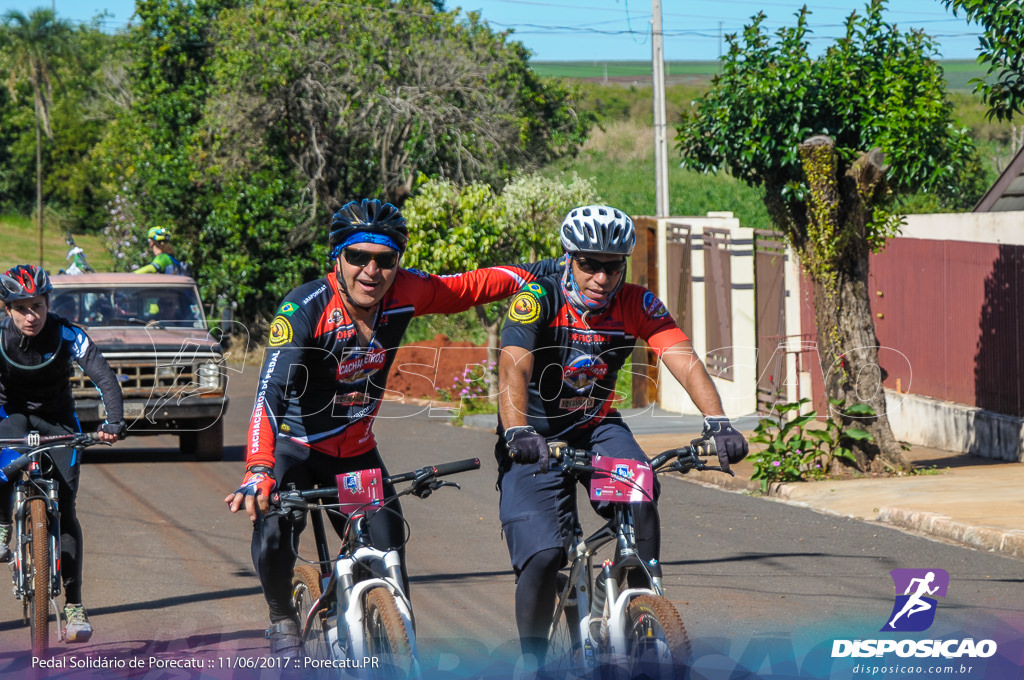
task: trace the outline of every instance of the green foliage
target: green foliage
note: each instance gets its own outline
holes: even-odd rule
[[[460,21],[456,12],[441,12],[426,0],[372,0],[358,4],[297,2],[293,0],[271,0],[247,4],[225,15],[218,28],[216,61],[211,68],[218,86],[209,110],[209,124],[215,137],[243,142],[212,149],[219,163],[244,163],[244,149],[263,146],[274,157],[291,159],[315,200],[338,204],[356,196],[376,196],[396,202],[406,198],[419,174],[449,178],[461,185],[482,182],[496,186],[518,168],[533,169],[574,150],[584,141],[591,117],[574,111],[572,90],[556,81],[542,81],[529,67],[525,47],[491,31],[475,12]]]
[[[595,202],[597,198],[593,182],[575,176],[550,179],[538,174],[516,175],[497,197],[488,185],[476,183],[461,187],[447,180],[424,180],[402,211],[409,223],[410,243],[402,262],[406,265],[441,274],[455,273],[496,265],[532,261],[561,254],[558,238],[558,227],[564,217],[573,207]],[[480,320],[488,331],[488,344],[496,345],[497,325],[507,309],[506,302],[497,302],[486,306]]]
[[[799,401],[775,405],[774,412],[779,419],[767,418],[761,419],[749,441],[766,445],[765,449],[750,456],[755,470],[751,477],[760,481],[762,492],[766,492],[770,484],[823,478],[828,475],[835,461],[855,465],[856,461],[849,444],[856,441],[871,441],[872,435],[861,428],[842,428],[831,420],[825,420],[823,429],[816,427],[817,415],[814,410],[800,415],[801,408],[811,401],[805,397]],[[873,415],[874,411],[862,403],[846,410],[846,415],[864,417]],[[841,402],[830,400],[837,408]],[[793,417],[786,422],[787,414]]]
[[[917,30],[904,34],[883,20],[884,0],[871,0],[863,17],[853,13],[847,21],[845,34],[819,58],[812,58],[809,50],[806,7],[797,14],[797,26],[779,30],[774,41],[763,31],[764,13],[757,15],[740,37],[728,35],[729,51],[723,62],[723,72],[678,129],[677,141],[685,166],[711,172],[728,167],[732,174],[754,186],[763,186],[795,213],[806,199],[809,186],[796,151],[799,144],[816,133],[830,135],[847,163],[863,151],[879,146],[890,168],[887,181],[896,193],[923,191],[936,194],[943,203],[969,204],[978,198],[974,178],[980,171],[968,132],[954,123],[940,65],[934,59],[935,41]]]
[[[1024,6],[1019,2],[994,2],[990,0],[943,0],[944,5],[956,14],[963,12],[970,21],[980,24],[985,31],[979,39],[980,53],[979,62],[988,66],[987,79],[972,79],[976,91],[989,107],[988,116],[1007,121],[1024,110],[1024,46],[1021,29],[1024,24]]]

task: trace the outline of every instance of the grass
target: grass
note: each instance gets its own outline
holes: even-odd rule
[[[650,79],[652,74],[651,61],[542,61],[530,63],[532,68],[538,74],[548,77],[600,79],[609,78],[623,78]],[[719,71],[718,61],[666,61],[665,66],[666,78],[675,77],[693,77],[706,80]]]
[[[39,264],[39,240],[37,228],[33,219],[15,215],[0,215],[0,235],[2,235],[3,247],[0,251],[0,271],[4,271],[18,264]],[[68,248],[62,231],[56,226],[50,226],[44,222],[43,245],[43,266],[50,274],[56,274],[69,263],[65,258]],[[101,236],[85,235],[74,235],[75,243],[83,249],[90,264],[98,271],[111,271],[113,266],[112,256],[107,252]]]
[[[581,176],[596,178],[601,201],[620,208],[632,215],[653,215],[655,210],[653,131],[637,122],[615,121],[594,132],[581,153],[574,159],[562,163],[550,169],[552,175],[575,172]],[[749,187],[726,174],[707,175],[678,167],[678,161],[670,148],[669,179],[669,198],[670,214],[680,216],[702,216],[711,211],[732,211],[744,226],[763,228],[769,226],[769,217],[762,203],[760,190]]]

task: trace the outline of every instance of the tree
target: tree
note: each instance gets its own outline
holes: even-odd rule
[[[42,166],[42,132],[52,139],[53,134],[50,123],[50,113],[53,101],[52,74],[55,61],[67,56],[70,49],[72,30],[69,23],[56,19],[54,11],[40,8],[33,11],[27,16],[16,10],[8,10],[3,17],[4,28],[0,36],[0,53],[3,57],[5,69],[8,73],[8,88],[12,98],[17,99],[17,83],[23,80],[28,82],[32,90],[34,107],[36,148],[36,207],[39,237],[39,264],[43,263]]]
[[[583,143],[593,117],[575,113],[573,94],[559,83],[541,80],[529,67],[524,46],[490,30],[474,12],[461,21],[457,12],[438,12],[435,2],[424,0],[371,0],[359,3],[309,3],[290,0],[266,0],[225,14],[219,24],[217,59],[213,67],[218,89],[208,120],[216,138],[235,141],[215,148],[217,162],[229,166],[246,165],[249,151],[259,148],[287,161],[304,179],[311,214],[323,202],[333,206],[365,195],[400,203],[409,195],[419,174],[447,178],[462,186],[478,181],[497,186],[516,170],[532,170],[571,152]]]
[[[868,257],[898,231],[901,219],[891,212],[893,195],[922,189],[953,200],[963,177],[977,173],[976,156],[966,130],[956,127],[932,40],[920,32],[901,33],[883,20],[884,0],[872,0],[862,18],[853,12],[846,22],[846,34],[816,60],[809,56],[805,8],[798,13],[796,27],[780,29],[774,42],[763,32],[764,13],[755,16],[741,37],[728,35],[729,50],[710,90],[678,129],[677,141],[685,166],[710,172],[726,168],[752,186],[763,187],[765,204],[777,229],[782,231],[814,283],[819,353],[824,358],[827,395],[845,408],[831,414],[845,428],[857,417],[848,408],[865,401],[876,414],[859,422],[873,437],[859,443],[855,451],[860,468],[904,469],[910,466],[889,428],[868,291]]]
[[[488,266],[533,261],[562,254],[557,231],[562,219],[575,206],[596,203],[598,199],[593,181],[573,176],[567,182],[549,179],[535,173],[516,176],[505,185],[501,194],[496,196],[490,186],[479,182],[460,187],[448,180],[429,180],[419,187],[403,208],[410,230],[410,245],[403,259],[405,266],[422,268],[437,274],[451,274]],[[490,358],[497,366],[500,324],[507,310],[507,303],[500,302],[476,307],[477,316],[486,331]]]
[[[975,91],[981,94],[983,102],[989,106],[988,116],[1007,122],[1015,115],[1024,112],[1024,27],[1024,5],[1019,2],[995,2],[991,0],[942,0],[947,9],[952,9],[954,13],[963,12],[968,20],[981,24],[986,32],[979,38],[980,50],[979,62],[988,65],[987,75],[995,80],[974,79]]]

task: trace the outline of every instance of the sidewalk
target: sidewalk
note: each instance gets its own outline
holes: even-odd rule
[[[907,453],[915,467],[925,473],[902,477],[876,478],[870,477],[781,484],[770,489],[769,497],[797,504],[823,512],[883,523],[978,549],[1024,559],[1024,464],[1001,462],[932,448],[914,447]],[[713,472],[686,474],[684,480],[760,494],[760,481],[750,479],[754,466],[747,459],[734,467],[735,478]],[[689,441],[699,435],[697,428],[692,434],[639,434],[636,439],[648,453],[657,453]]]
[[[820,511],[893,526],[979,549],[1024,560],[1024,464],[1003,462],[925,447],[913,447],[907,454],[921,474],[902,477],[878,478],[868,477],[840,480],[779,484],[770,489],[769,498],[797,504]],[[702,420],[699,416],[685,416],[650,408],[641,410],[625,409],[621,413],[645,451],[652,454],[683,445],[699,436]],[[750,479],[754,465],[746,460],[734,467],[735,478],[715,472],[686,474],[684,479],[741,492],[760,493],[760,481]],[[465,418],[465,425],[494,431],[496,415],[479,415]],[[758,419],[749,416],[732,420],[748,438]]]

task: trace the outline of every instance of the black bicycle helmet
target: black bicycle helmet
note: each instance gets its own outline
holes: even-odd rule
[[[384,203],[376,199],[363,199],[359,201],[353,201],[346,204],[332,216],[329,247],[332,260],[337,257],[340,251],[340,247],[354,235],[361,232],[385,237],[395,244],[403,254],[408,244],[408,230],[406,221],[398,209],[390,203]]]
[[[6,303],[31,298],[49,293],[53,288],[48,275],[42,268],[32,265],[17,265],[0,275],[0,300]]]
[[[580,253],[589,253],[631,256],[636,240],[634,227],[630,218],[620,210],[605,205],[592,205],[572,209],[563,222],[560,231],[560,241],[565,251],[571,254]]]

